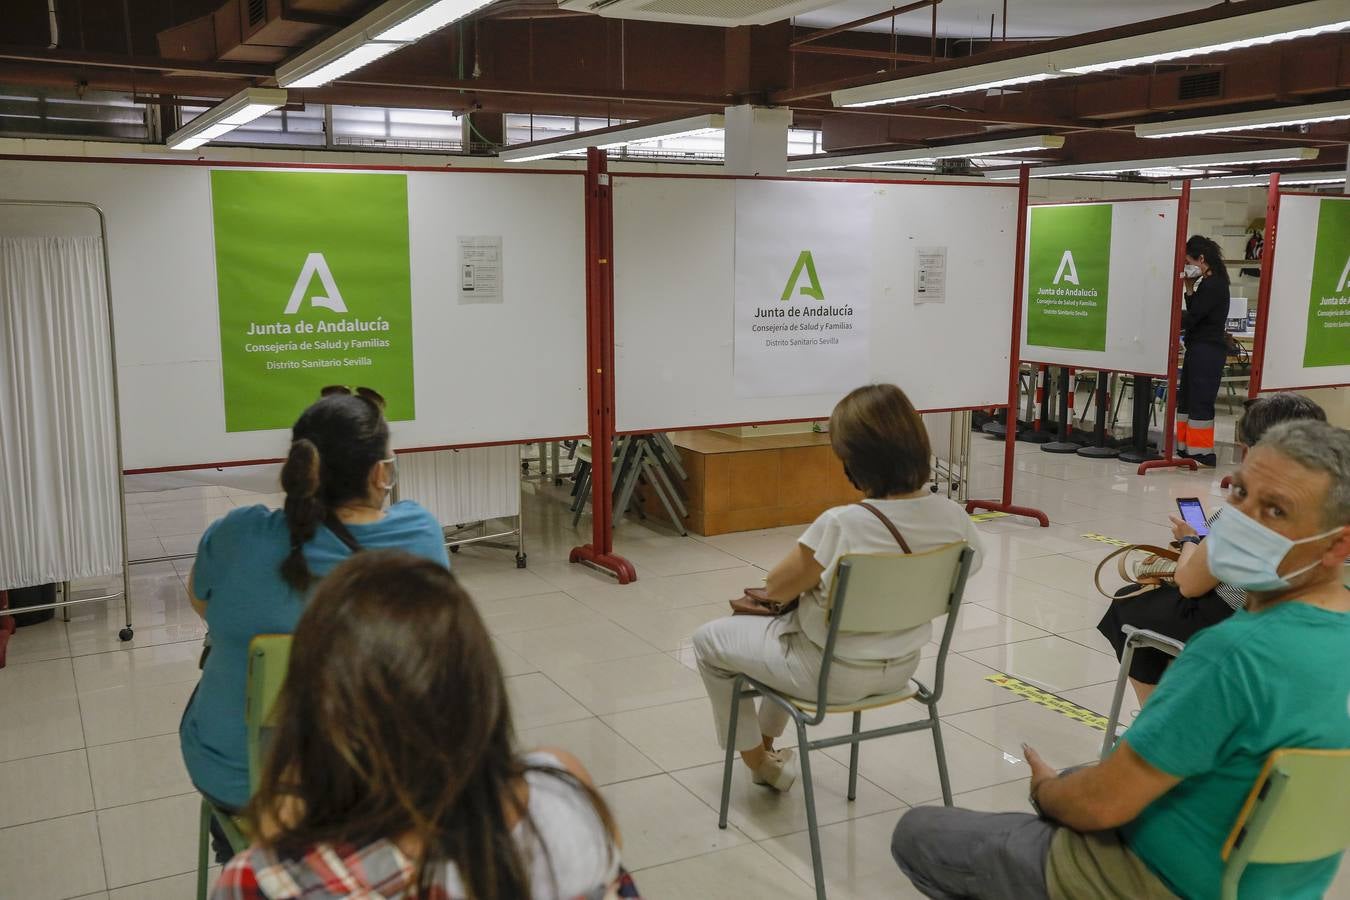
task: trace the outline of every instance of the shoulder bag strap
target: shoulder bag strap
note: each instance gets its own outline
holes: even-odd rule
[[[1102,572],[1112,560],[1117,560],[1117,571],[1122,581],[1136,587],[1144,587],[1129,570],[1127,565],[1130,552],[1140,551],[1174,561],[1179,560],[1179,553],[1171,549],[1142,544],[1121,547],[1108,554],[1098,565],[1094,573],[1094,584],[1101,595],[1110,599],[1127,599],[1127,597],[1118,597],[1106,591],[1101,582]]]
[[[887,516],[874,506],[864,501],[855,504],[867,510],[876,516],[884,525],[894,538],[905,554],[911,554],[912,552],[909,546],[896,526]]]
[[[363,548],[343,522],[334,514],[330,514],[325,520],[324,524],[353,554],[360,552]]]

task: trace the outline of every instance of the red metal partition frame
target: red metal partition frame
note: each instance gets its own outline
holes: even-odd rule
[[[1274,261],[1274,244],[1278,236],[1278,220],[1280,199],[1284,196],[1303,196],[1334,197],[1338,196],[1305,191],[1278,191],[1278,174],[1274,174],[1269,189],[1264,247],[1272,249],[1263,250],[1263,278],[1258,295],[1258,317],[1253,353],[1252,377],[1249,382],[1249,397],[1256,397],[1260,392],[1269,390],[1263,386],[1268,315],[1273,281]],[[1276,390],[1293,391],[1350,387],[1350,383],[1334,383],[1282,386]]]
[[[1013,483],[1015,472],[1014,462],[1017,432],[1017,413],[1020,397],[1020,354],[1026,247],[1026,237],[1029,203],[1029,167],[1024,165],[1020,169],[1013,294],[1013,315],[1009,365],[1010,366],[1004,456],[1003,488],[1001,500],[969,500],[966,505],[967,513],[983,510],[1036,519],[1042,527],[1049,527],[1049,517],[1041,510],[1014,505],[1012,501]]]
[[[1167,408],[1164,424],[1165,433],[1163,459],[1142,462],[1136,473],[1142,476],[1152,469],[1174,468],[1185,468],[1194,472],[1198,467],[1194,460],[1175,456],[1175,428],[1178,382],[1178,365],[1180,357],[1180,336],[1183,298],[1183,282],[1178,276],[1174,281],[1171,325],[1169,333],[1169,354]],[[1177,236],[1173,272],[1179,276],[1184,264],[1184,255],[1187,238],[1191,185],[1189,178],[1182,185],[1177,226]]]
[[[46,155],[0,154],[0,161],[29,162],[46,162],[186,167],[213,169],[276,169],[280,170],[386,172],[398,173],[427,172],[442,174],[470,173],[479,174],[521,174],[577,177],[581,173],[571,170],[532,168],[508,169],[469,166],[457,167],[378,164],[352,164],[191,159],[170,159],[150,157],[93,157]],[[285,457],[217,460],[178,465],[129,468],[122,474],[134,475],[230,468],[282,463]],[[526,440],[509,440],[415,446],[393,446],[396,453],[412,453],[518,445],[551,441],[578,440],[585,435],[540,435]]]
[[[573,548],[568,559],[573,563],[583,562],[611,571],[622,585],[638,579],[632,563],[613,553],[613,442],[615,417],[613,275],[613,219],[610,182],[605,151],[589,147],[587,154],[585,205],[587,324],[587,378],[589,431],[592,449],[592,542]]]
[[[1258,293],[1257,317],[1249,383],[1249,399],[1255,399],[1260,393],[1264,366],[1269,310],[1275,258],[1275,243],[1277,239],[1280,196],[1279,186],[1280,174],[1272,172],[1268,186],[1267,209],[1262,251],[1262,270]]]
[[[1258,293],[1257,317],[1249,383],[1249,399],[1255,399],[1264,390],[1263,383],[1270,304],[1275,262],[1275,246],[1278,236],[1278,223],[1280,199],[1284,195],[1313,195],[1309,192],[1283,192],[1279,191],[1280,173],[1272,173],[1268,189],[1267,208],[1262,256],[1262,275]],[[1286,390],[1308,390],[1322,388],[1350,387],[1350,384],[1308,385]],[[1222,488],[1230,487],[1232,476],[1225,476],[1221,483]]]
[[[1121,374],[1152,377],[1167,377],[1169,386],[1164,459],[1143,463],[1137,473],[1143,475],[1151,468],[1177,467],[1196,468],[1194,461],[1175,457],[1175,398],[1177,383],[1177,353],[1175,349],[1169,361],[1169,373],[1165,376],[1152,373],[1126,372]],[[1174,271],[1179,273],[1184,261],[1184,246],[1187,238],[1190,185],[1187,181],[1183,186],[1179,204]],[[1173,288],[1172,320],[1169,333],[1172,347],[1179,348],[1181,309],[1181,280],[1177,278]],[[1036,205],[1059,206],[1081,204],[1139,202],[1177,199],[1170,197],[1140,197],[1113,200],[1060,201]],[[1071,368],[1071,372],[1082,371],[1112,371],[1079,364]],[[1024,360],[1022,361],[1044,365],[1040,360]],[[1069,406],[1073,408],[1074,398],[1070,393]],[[1020,321],[1016,329],[1020,345]],[[1005,485],[1005,495],[1010,492],[1010,485]]]
[[[1012,328],[1007,413],[1015,422],[1019,396],[1018,373],[1022,363],[1018,358],[1022,333],[1022,279],[1026,264],[1026,221],[1029,190],[1029,167],[1023,165],[1018,187],[1018,216],[1012,292]],[[593,543],[572,550],[572,561],[590,561],[618,573],[617,564],[629,568],[629,580],[638,578],[627,561],[613,555],[612,523],[613,519],[613,498],[594,493],[591,503],[595,525]],[[606,428],[606,441],[614,435],[614,337],[613,266],[606,265],[603,274],[603,288],[606,292],[597,314],[605,316],[606,346],[596,350],[603,358],[606,385],[594,390],[603,390],[609,419],[605,422],[592,422],[594,447],[602,447],[595,434],[599,428]],[[1042,528],[1049,528],[1050,518],[1042,511],[1012,504],[1012,460],[1018,429],[1010,429],[1004,455],[1002,501],[969,501],[965,507],[969,513],[982,509],[1037,519]],[[613,207],[606,176],[598,202],[603,223],[603,262],[608,263],[613,250]],[[864,184],[909,184],[970,186],[972,182],[919,181],[909,182],[870,178],[819,178],[781,177],[773,181],[803,181],[860,182]],[[809,417],[781,420],[680,426],[680,431],[750,425],[771,425],[811,421]],[[735,175],[694,174],[648,175],[654,178],[739,178]],[[599,482],[600,453],[593,452],[595,483]],[[961,412],[972,407],[951,407],[921,412]],[[591,229],[591,213],[587,204],[587,228]],[[587,169],[587,179],[596,164],[591,162]],[[625,173],[625,177],[646,177],[635,173]],[[590,204],[591,190],[587,184],[587,203]],[[603,154],[597,172],[603,173]],[[593,379],[601,376],[593,367]],[[598,529],[602,518],[605,532]],[[605,460],[605,467],[610,469],[610,460]]]

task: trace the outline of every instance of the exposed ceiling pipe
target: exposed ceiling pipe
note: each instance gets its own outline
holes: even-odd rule
[[[905,5],[850,21],[834,27],[814,31],[807,35],[791,42],[790,46],[795,49],[805,44],[838,34],[844,33],[865,25],[897,16],[901,14],[930,6],[936,7],[943,0],[918,0]]]
[[[890,61],[929,62],[929,57],[925,54],[920,54],[847,47],[806,45],[790,47],[791,52],[875,59]]]
[[[56,0],[47,0],[50,36],[50,42],[47,49],[56,49],[59,45],[59,27],[56,9]]]
[[[246,78],[266,78],[272,75],[274,67],[260,64],[236,62],[215,62],[176,60],[159,57],[133,56],[117,53],[63,50],[59,52],[49,52],[41,48],[4,45],[0,45],[0,60],[7,60],[63,66],[154,71],[209,77]]]

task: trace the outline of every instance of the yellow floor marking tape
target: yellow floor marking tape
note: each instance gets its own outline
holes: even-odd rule
[[[1106,731],[1107,718],[1061,697],[1050,693],[1006,674],[995,674],[986,676],[985,680],[1003,687],[1032,702],[1057,712],[1096,730]]]
[[[1081,535],[1082,538],[1092,541],[1112,545],[1118,547],[1132,546],[1131,542],[1120,540],[1096,533],[1086,533]]]
[[[970,519],[975,522],[982,522],[1009,516],[1010,514],[1003,512],[986,512],[970,515]]]

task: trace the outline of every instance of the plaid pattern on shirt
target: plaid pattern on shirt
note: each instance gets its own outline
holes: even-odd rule
[[[361,848],[320,845],[298,859],[282,859],[266,849],[255,846],[234,858],[223,870],[211,895],[212,900],[328,900],[332,898],[353,898],[357,900],[413,900],[412,885],[416,872],[410,861],[390,841],[380,841]],[[444,866],[426,895],[417,900],[464,900],[463,886],[453,866]],[[621,870],[618,886],[601,885],[591,892],[569,900],[600,900],[617,897],[626,900],[641,900],[631,876]]]

